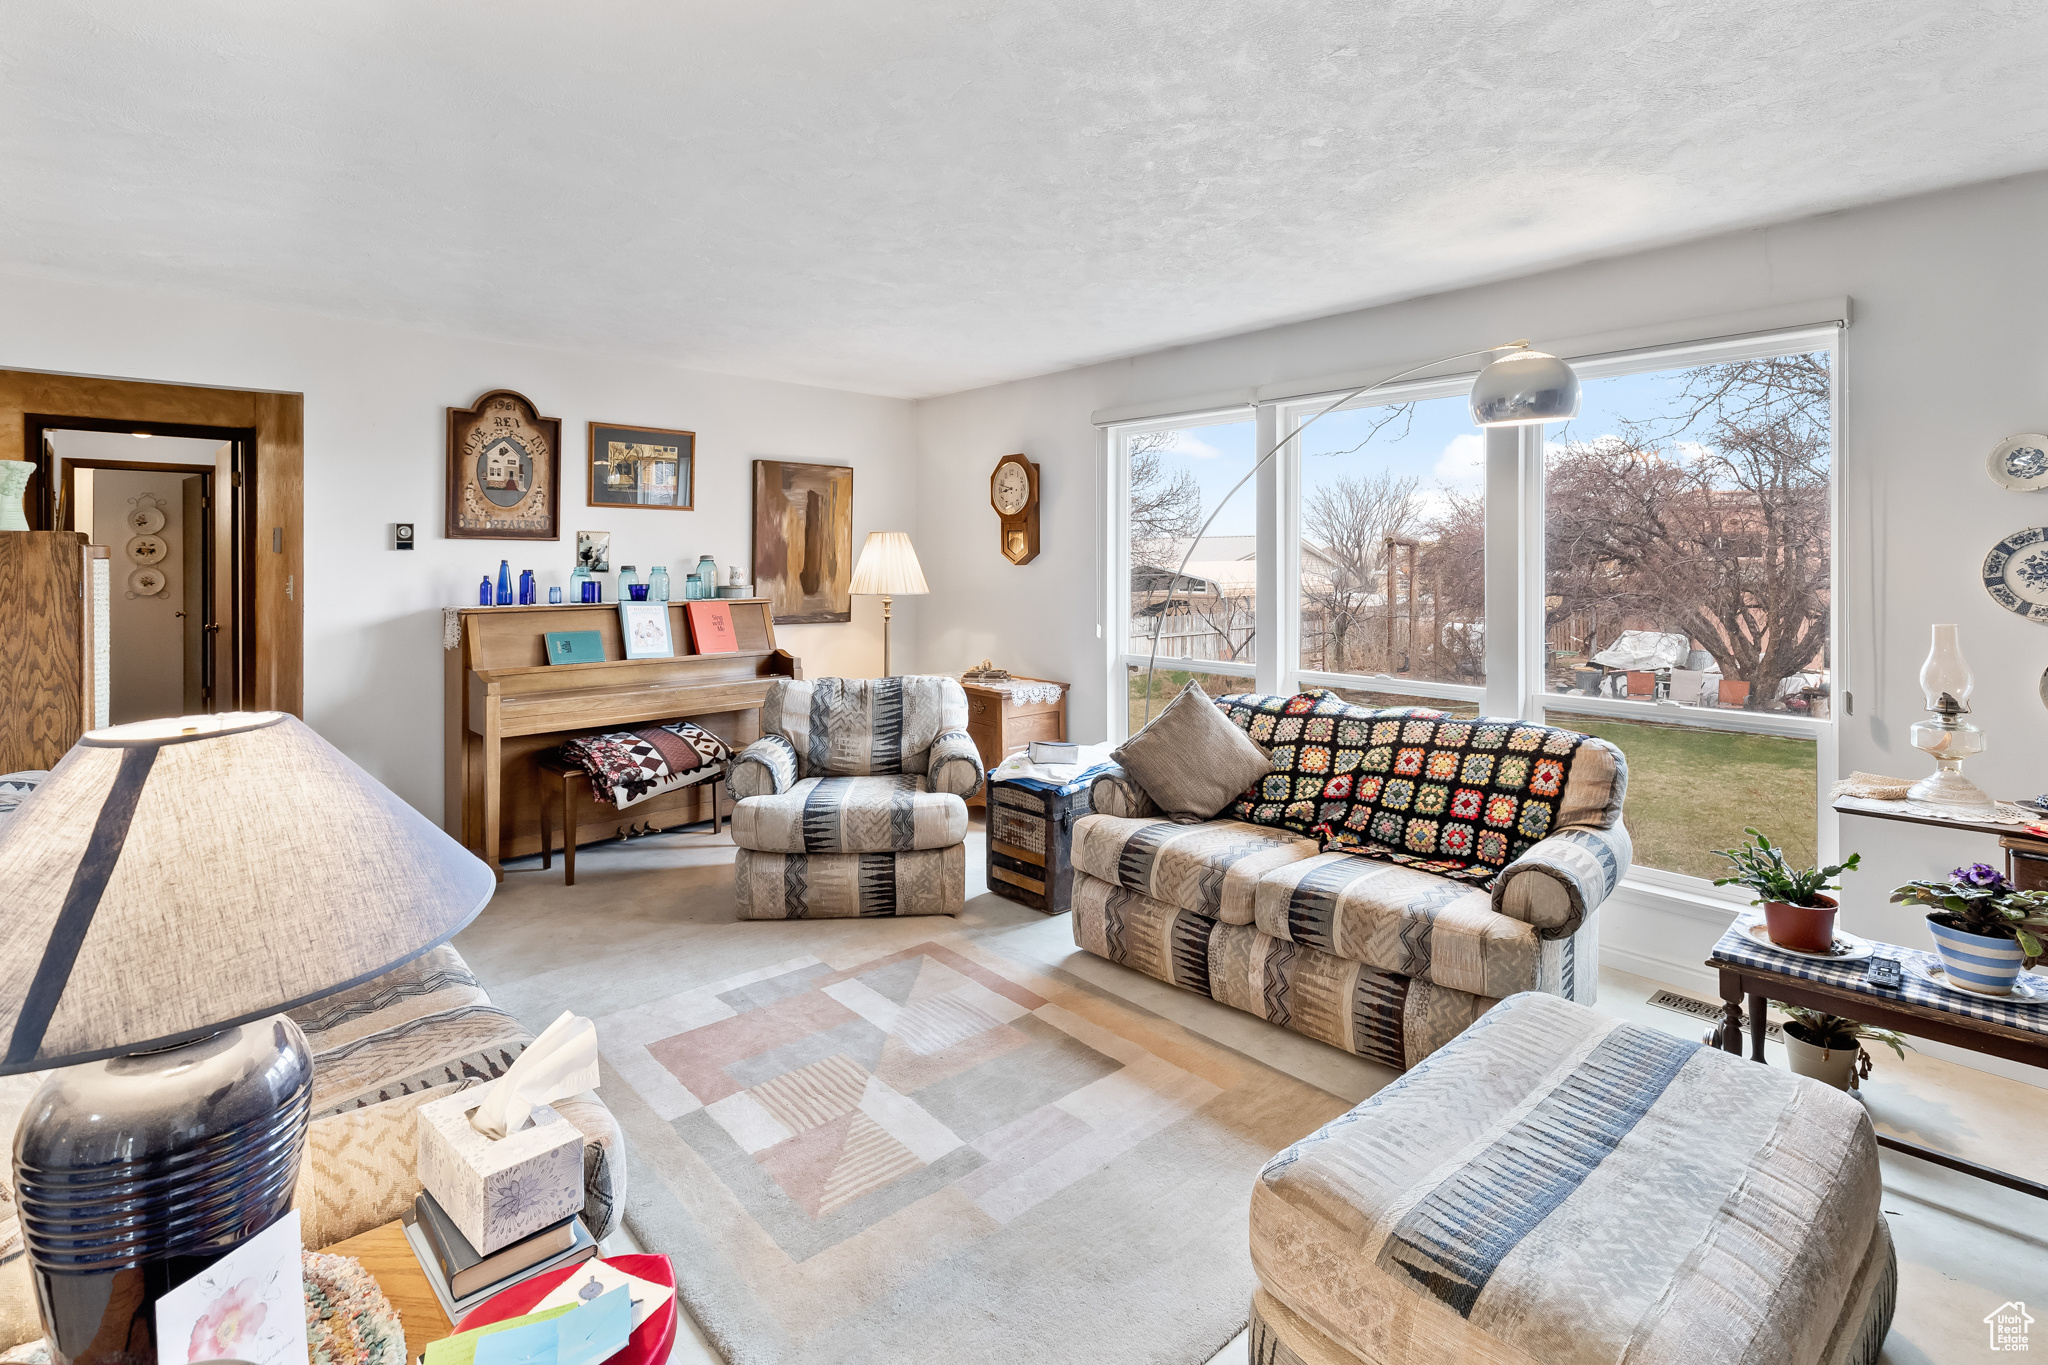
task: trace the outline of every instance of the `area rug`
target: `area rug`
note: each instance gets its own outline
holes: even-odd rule
[[[1205,1362],[1244,1326],[1251,1287],[1246,1215],[1251,1183],[1266,1158],[1348,1107],[1335,1097],[1075,980],[1007,959],[963,933],[831,961],[801,955],[596,1019],[607,1075],[604,1093],[627,1133],[631,1184],[626,1220],[643,1243],[671,1253],[683,1302],[731,1365],[946,1361]]]

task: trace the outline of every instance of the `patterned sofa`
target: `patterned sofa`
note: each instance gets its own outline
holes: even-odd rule
[[[1632,852],[1621,818],[1627,767],[1617,747],[1575,732],[1510,720],[1461,720],[1418,708],[1373,711],[1316,690],[1289,697],[1248,694],[1220,697],[1217,705],[1274,759],[1274,771],[1215,818],[1191,824],[1167,819],[1123,768],[1110,769],[1091,785],[1092,814],[1075,824],[1074,942],[1084,950],[1397,1069],[1414,1066],[1506,996],[1531,989],[1590,1004],[1597,990],[1597,908],[1622,880]]]
[[[967,700],[959,682],[943,675],[870,679],[776,680],[761,713],[765,734],[736,757],[730,771],[739,916],[742,920],[958,914],[965,899],[966,799],[984,779],[979,753],[966,732]]]

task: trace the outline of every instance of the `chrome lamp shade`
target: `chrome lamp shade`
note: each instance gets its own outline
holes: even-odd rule
[[[302,1032],[283,1012],[380,975],[451,937],[484,907],[496,885],[489,868],[293,717],[265,712],[154,721],[87,734],[0,830],[0,1075],[55,1068],[29,1105],[13,1147],[22,1228],[42,1316],[59,1364],[150,1365],[153,1360],[156,1297],[272,1223],[289,1208],[310,1106],[313,1062]]]
[[[1580,398],[1580,382],[1573,368],[1558,357],[1523,347],[1493,361],[1481,370],[1470,393],[1470,406],[1476,424],[1485,427],[1529,425],[1565,420],[1577,414]]]

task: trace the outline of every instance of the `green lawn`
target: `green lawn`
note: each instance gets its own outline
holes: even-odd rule
[[[1817,813],[1816,745],[1807,740],[1603,719],[1559,712],[1553,715],[1554,723],[1609,740],[1623,750],[1630,773],[1623,814],[1634,844],[1636,865],[1710,878],[1725,874],[1728,864],[1710,851],[1740,844],[1745,825],[1761,829],[1793,859],[1810,863],[1815,858]]]

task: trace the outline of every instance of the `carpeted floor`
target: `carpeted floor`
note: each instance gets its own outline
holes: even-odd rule
[[[1244,1337],[1222,1346],[1250,1288],[1244,1214],[1255,1150],[1285,1138],[1234,1129],[1183,1142],[1187,1119],[1135,1145],[1119,1161],[1157,1150],[1167,1158],[1146,1189],[1106,1164],[962,1249],[934,1261],[971,1291],[937,1308],[896,1283],[865,1317],[840,1299],[805,1310],[840,1323],[803,1348],[719,1271],[742,1255],[785,1258],[787,1277],[802,1271],[755,1211],[808,1200],[853,1241],[915,1215],[916,1201],[862,1230],[860,1182],[833,1187],[819,1160],[783,1167],[790,1183],[737,1195],[686,1137],[687,1116],[658,1117],[677,1096],[657,1075],[626,1076],[608,1056],[603,1094],[625,1121],[635,1153],[627,1211],[642,1246],[674,1254],[695,1323],[679,1342],[671,1365],[803,1360],[1097,1362],[1246,1365]],[[969,832],[969,901],[960,919],[733,923],[730,841],[695,832],[586,848],[575,889],[531,859],[514,864],[498,897],[456,943],[500,1004],[539,1027],[565,1007],[608,1021],[607,1034],[623,1038],[621,1015],[753,974],[802,977],[805,989],[830,989],[835,975],[901,971],[880,959],[932,943],[1077,1015],[1064,990],[1217,1064],[1245,1070],[1254,1061],[1296,1080],[1317,1105],[1354,1104],[1394,1078],[1392,1072],[1075,950],[1066,917],[1050,918],[984,892],[979,828]],[[1881,1359],[1889,1365],[1947,1365],[1983,1357],[1983,1315],[2009,1299],[2034,1300],[2048,1277],[2041,1203],[1887,1150],[1884,1206],[1900,1251],[1899,1311]],[[1902,1061],[1883,1051],[1862,1096],[1882,1127],[2004,1170],[2032,1171],[2048,1115],[2048,1091],[1914,1052]],[[1600,1009],[1695,1040],[1699,1023],[1646,1003],[1661,984],[1603,968]],[[730,1224],[706,1223],[649,1155],[648,1132],[680,1163],[702,1162],[699,1203],[723,1207]],[[1099,1185],[1113,1185],[1114,1207],[1126,1221],[1104,1254],[1084,1201]],[[1185,1319],[1156,1337],[1119,1330],[1131,1304]],[[1047,1252],[1044,1263],[1024,1268],[1001,1252],[1026,1236]],[[753,981],[710,993],[738,1017]],[[711,1016],[680,1017],[663,1036],[690,1038]],[[884,978],[875,994],[909,1000],[919,986]],[[970,1204],[965,1177],[926,1195]],[[900,1267],[884,1266],[857,1293],[875,1295]],[[932,1105],[967,1128],[958,1094]],[[1227,1179],[1203,1157],[1238,1165]],[[0,1105],[0,1133],[12,1128],[11,1106]],[[1325,1107],[1287,1128],[1312,1128]],[[886,1039],[874,1060],[892,1072]],[[1206,1273],[1176,1279],[1194,1259]],[[809,1140],[830,1147],[838,1130]],[[1024,1065],[1025,1045],[1004,1054]]]
[[[604,1064],[603,1094],[625,1128],[629,1154],[628,1226],[639,1242],[674,1256],[683,1303],[731,1365],[980,1360],[1187,1362],[1208,1360],[1243,1328],[1252,1281],[1244,1228],[1251,1181],[1264,1160],[1352,1103],[1065,971],[1071,946],[1045,934],[1066,924],[996,897],[979,895],[961,918],[735,924],[730,886],[730,845],[684,834],[647,843],[645,859],[621,858],[567,891],[555,875],[514,870],[487,915],[495,922],[475,965],[499,1002],[525,1018],[573,1007],[596,1018]],[[595,913],[563,915],[583,899]]]

